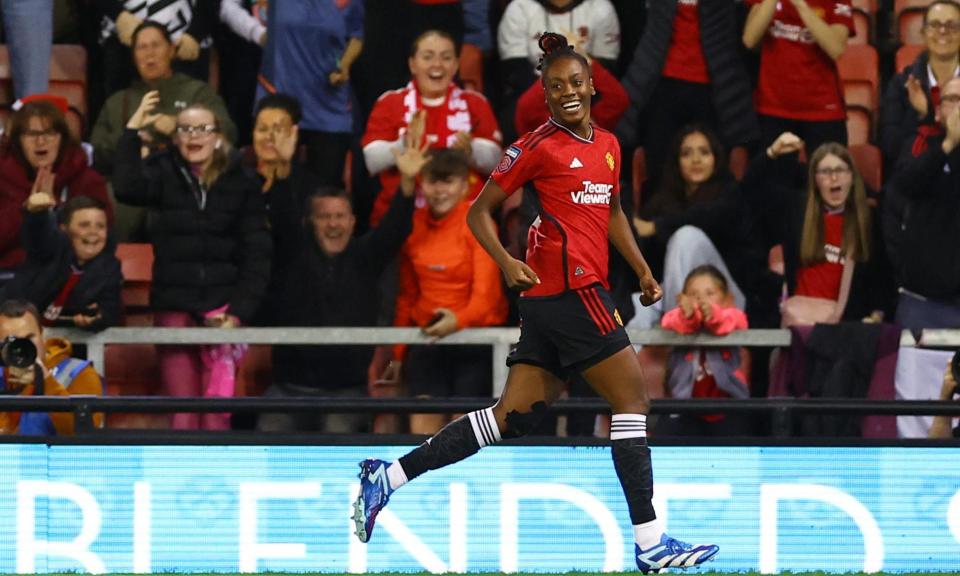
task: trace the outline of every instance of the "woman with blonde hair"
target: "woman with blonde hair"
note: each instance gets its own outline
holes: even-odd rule
[[[804,325],[818,323],[834,323],[844,320],[881,320],[893,305],[893,283],[880,238],[879,220],[869,201],[863,180],[847,148],[835,142],[824,143],[812,152],[805,167],[796,159],[805,142],[793,134],[786,131],[753,161],[744,182],[744,188],[765,215],[768,226],[767,235],[770,245],[783,244],[787,297],[782,307],[784,325]]]
[[[209,107],[193,103],[177,115],[173,147],[141,159],[138,131],[155,121],[159,94],[155,91],[146,94],[128,123],[118,148],[114,178],[115,193],[121,201],[145,207],[150,211],[151,233],[155,256],[151,300],[157,326],[168,327],[210,326],[228,328],[250,321],[265,293],[270,271],[271,241],[266,226],[260,182],[240,165],[221,132],[221,122]],[[160,348],[161,378],[169,396],[233,396],[233,371],[241,352],[231,347],[217,346],[209,347],[164,346]],[[229,429],[229,419],[220,414],[176,414],[173,419],[173,428]]]

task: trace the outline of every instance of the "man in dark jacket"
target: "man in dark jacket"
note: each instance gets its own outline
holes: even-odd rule
[[[960,78],[953,78],[942,87],[940,105],[937,109],[937,119],[943,134],[928,136],[921,134],[915,142],[908,142],[892,180],[891,191],[904,200],[899,205],[903,211],[884,221],[888,224],[887,237],[896,240],[896,263],[900,294],[896,318],[903,327],[916,331],[926,328],[960,328]]]
[[[401,194],[395,194],[389,210],[378,227],[357,238],[352,237],[356,222],[349,196],[337,188],[322,188],[307,199],[308,233],[281,281],[279,304],[274,306],[275,324],[286,326],[375,326],[378,320],[380,275],[397,253],[410,231],[414,204],[415,178],[425,162],[422,150],[410,146],[396,160],[401,173]],[[367,389],[367,369],[374,353],[370,346],[275,346],[273,352],[274,384],[265,392],[268,397],[300,396],[309,395],[351,397],[365,396]],[[317,431],[329,433],[354,433],[366,428],[368,417],[362,414],[338,415],[307,413],[291,414],[263,414],[257,423],[260,431]]]

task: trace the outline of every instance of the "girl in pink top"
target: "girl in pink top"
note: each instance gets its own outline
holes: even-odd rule
[[[667,367],[669,394],[674,398],[749,398],[748,378],[744,370],[740,350],[736,348],[677,347],[671,352]],[[662,319],[662,328],[684,334],[693,334],[701,331],[720,336],[749,327],[745,313],[734,306],[726,277],[713,265],[703,265],[692,270],[685,279],[683,292],[677,296],[678,307],[668,312]],[[753,431],[751,421],[738,414],[711,414],[701,416],[671,415],[660,420],[656,432],[661,435],[710,436],[723,435],[750,435]]]

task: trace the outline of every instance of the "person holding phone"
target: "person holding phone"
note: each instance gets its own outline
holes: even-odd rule
[[[466,154],[453,148],[431,151],[431,158],[421,171],[421,188],[427,206],[414,214],[412,233],[401,250],[399,291],[397,296],[394,325],[399,326],[420,326],[428,337],[439,339],[466,327],[496,326],[504,323],[507,313],[507,303],[496,264],[469,231],[466,218],[470,205],[467,201],[469,166]],[[409,395],[423,398],[456,396],[465,397],[489,396],[491,392],[492,360],[489,346],[410,346],[403,365]],[[446,414],[410,414],[410,432],[418,434],[434,434],[450,420]],[[394,354],[397,360],[404,359],[404,347],[398,346]],[[399,371],[398,362],[392,368]]]

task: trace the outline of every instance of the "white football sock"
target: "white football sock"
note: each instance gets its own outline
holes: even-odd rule
[[[642,550],[647,550],[655,546],[660,544],[661,537],[663,533],[663,530],[658,519],[653,520],[642,524],[633,525],[635,541]]]
[[[395,490],[405,485],[408,481],[406,474],[398,460],[394,460],[388,467],[386,472],[391,489]]]

